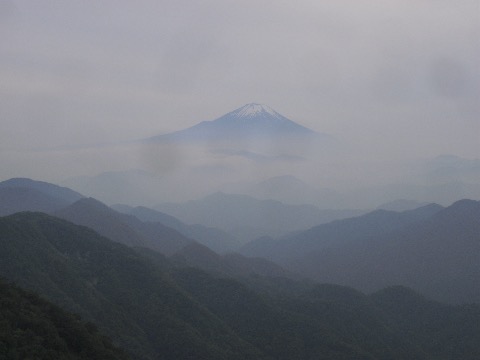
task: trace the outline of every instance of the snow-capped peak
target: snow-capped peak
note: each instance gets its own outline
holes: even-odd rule
[[[260,114],[265,113],[266,113],[272,116],[278,117],[280,115],[279,114],[269,107],[262,104],[253,103],[243,106],[232,113],[238,117],[253,117]]]
[[[259,139],[263,137],[273,138],[275,136],[279,136],[283,138],[286,136],[315,136],[318,134],[307,128],[292,121],[265,105],[256,103],[249,103],[214,120],[208,121],[203,121],[189,128],[169,134],[161,135],[148,139],[151,141],[159,141],[164,139],[181,140],[209,140],[220,139],[223,141],[226,139],[238,139],[242,138]]]

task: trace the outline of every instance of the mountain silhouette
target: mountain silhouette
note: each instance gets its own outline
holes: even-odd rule
[[[204,141],[232,139],[232,140],[249,138],[282,137],[307,138],[329,138],[328,135],[318,133],[294,122],[265,105],[252,103],[243,106],[212,121],[205,121],[186,129],[167,134],[155,136],[144,140],[148,142],[175,141]]]
[[[184,246],[193,241],[173,229],[158,222],[143,222],[134,216],[117,212],[94,198],[84,198],[65,208],[54,213],[54,215],[78,225],[86,226],[96,231],[100,234],[114,241],[130,246],[138,246],[151,248],[167,255],[173,254]]]
[[[82,198],[82,195],[70,189],[45,182],[32,180],[27,178],[13,178],[0,183],[0,216],[7,215],[22,211],[31,211],[52,212],[58,210],[67,206]]]
[[[480,301],[480,287],[478,281],[480,274],[480,201],[461,200],[444,209],[434,204],[414,210],[398,213],[381,210],[356,218],[334,222],[292,235],[279,240],[263,239],[251,243],[244,247],[242,253],[248,256],[264,256],[278,263],[287,269],[321,282],[335,283],[356,288],[368,292],[394,285],[407,286],[433,299],[450,303],[468,303]]]

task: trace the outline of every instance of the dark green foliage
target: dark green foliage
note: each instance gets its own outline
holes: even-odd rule
[[[109,339],[99,334],[94,324],[80,321],[79,317],[66,312],[32,293],[27,292],[0,280],[0,359],[10,360],[23,359],[94,359],[105,360],[128,359],[127,355],[112,345]]]
[[[238,359],[255,358],[256,350],[246,344],[207,311],[200,307],[172,282],[165,277],[156,266],[127,247],[101,237],[89,229],[39,213],[21,213],[0,219],[0,274],[28,289],[33,289],[65,308],[79,313],[87,319],[94,322],[118,344],[139,358],[146,359],[226,359]]]
[[[252,276],[236,279],[216,276],[194,268],[182,268],[164,256],[148,249],[132,249],[104,238],[89,229],[44,214],[21,213],[0,219],[0,274],[26,288],[35,290],[50,300],[94,323],[118,345],[127,350],[137,359],[266,359],[405,360],[409,359],[428,360],[477,359],[480,354],[480,310],[478,306],[447,306],[427,300],[408,289],[390,288],[369,296],[350,288],[289,279]],[[86,325],[87,330],[94,332],[93,325]]]
[[[362,359],[362,350],[353,348],[340,339],[332,336],[327,329],[320,329],[314,326],[303,317],[277,303],[270,298],[258,294],[235,280],[215,278],[196,269],[191,268],[175,271],[175,277],[179,284],[192,294],[192,296],[203,304],[211,311],[230,326],[238,334],[274,359]]]
[[[385,359],[398,360],[417,359],[432,360],[477,359],[480,351],[480,309],[479,305],[459,306],[450,306],[427,300],[414,292],[405,288],[391,289],[369,296],[350,288],[336,285],[317,285],[307,282],[298,282],[288,279],[251,277],[240,282],[230,279],[216,278],[195,268],[174,270],[174,277],[190,294],[231,327],[238,334],[274,359]]]
[[[376,306],[383,311],[389,325],[405,338],[410,339],[420,347],[434,359],[465,359],[472,360],[480,358],[480,304],[475,304],[456,306],[446,305],[427,300],[410,289],[400,286],[396,286],[379,291],[371,296]]]

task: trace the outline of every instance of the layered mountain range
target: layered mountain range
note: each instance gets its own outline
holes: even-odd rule
[[[117,203],[152,206],[165,202],[183,202],[204,197],[218,191],[247,195],[266,200],[276,200],[292,204],[311,204],[323,209],[374,209],[381,204],[403,199],[424,203],[435,202],[446,206],[461,198],[480,198],[479,160],[446,155],[423,159],[403,159],[401,155],[390,157],[365,151],[360,144],[316,130],[327,130],[320,110],[317,118],[309,119],[309,128],[291,120],[266,105],[251,103],[211,120],[193,119],[195,125],[168,133],[152,135],[143,139],[92,149],[94,153],[104,156],[104,165],[95,167],[98,172],[84,173],[75,170],[75,176],[67,177],[62,184],[110,205]]]
[[[480,353],[479,340],[480,309],[477,304],[466,307],[444,305],[430,301],[408,289],[400,287],[389,288],[368,296],[353,289],[334,285],[319,285],[278,278],[255,277],[241,280],[212,275],[190,267],[179,267],[156,253],[148,255],[107,239],[86,228],[41,213],[19,213],[0,219],[0,274],[23,287],[34,290],[49,300],[94,322],[134,359],[176,359],[180,358],[239,359],[360,359],[373,360],[387,356],[391,359],[476,359]]]
[[[167,214],[143,207],[116,206],[117,211],[96,200],[55,185],[26,179],[12,179],[0,184],[3,214],[0,218],[0,276],[26,289],[35,291],[45,299],[92,322],[118,346],[134,359],[313,359],[469,359],[480,357],[480,317],[478,280],[480,276],[480,201],[461,200],[447,207],[431,204],[401,212],[382,210],[322,224],[278,238],[261,238],[243,246],[238,253],[219,254],[206,246],[208,235],[194,237],[197,228]],[[93,325],[74,325],[90,348],[90,357],[124,355],[105,341],[100,344]],[[224,231],[203,226],[199,229],[218,237],[211,243],[219,245]],[[0,330],[0,344],[12,344],[16,339]],[[72,321],[53,315],[59,330]],[[13,318],[3,305],[0,310],[0,320]],[[49,321],[55,310],[38,315]],[[57,341],[69,344],[70,338],[60,334]],[[55,331],[45,320],[37,324]],[[446,305],[433,300],[439,300],[458,305]],[[21,342],[23,347],[30,349],[29,343]],[[24,334],[21,326],[15,334]],[[85,336],[85,329],[95,337]]]
[[[183,203],[168,203],[158,204],[154,208],[162,212],[167,213],[180,219],[189,224],[199,224],[222,229],[237,236],[240,241],[244,242],[260,236],[279,236],[294,231],[305,230],[315,225],[361,214],[365,212],[361,210],[324,210],[312,205],[292,205],[273,200],[260,200],[247,195],[231,194],[217,192],[201,199],[193,200]]]
[[[461,200],[445,208],[432,204],[412,210],[401,212],[378,210],[359,217],[341,220],[322,225],[278,239],[266,238],[258,239],[244,246],[240,253],[251,256],[261,256],[274,261],[289,269],[321,282],[328,282],[351,286],[366,291],[374,291],[393,284],[401,284],[420,291],[433,298],[449,302],[459,303],[480,301],[480,224],[480,201]]]
[[[165,203],[161,208],[164,212],[143,207],[116,206],[117,211],[94,199],[87,198],[66,188],[27,179],[12,179],[0,184],[0,195],[13,201],[2,201],[3,216],[20,211],[43,211],[79,225],[84,225],[113,240],[129,246],[151,249],[187,265],[192,265],[226,274],[244,274],[251,270],[256,272],[296,277],[302,276],[322,282],[328,282],[351,286],[366,291],[375,291],[390,285],[405,285],[438,300],[455,303],[480,301],[480,289],[476,280],[480,277],[480,230],[477,219],[480,215],[479,202],[471,200],[458,201],[446,208],[433,204],[402,212],[383,210],[376,210],[363,215],[353,212],[319,210],[312,206],[288,205],[273,201],[259,200],[245,196],[218,193],[199,201],[192,201],[181,206]],[[264,265],[251,257],[266,259]],[[235,251],[243,255],[224,255]],[[275,231],[284,235],[278,237]],[[247,239],[255,239],[246,244]]]

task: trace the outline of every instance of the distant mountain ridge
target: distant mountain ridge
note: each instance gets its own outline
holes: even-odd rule
[[[174,217],[164,213],[145,207],[140,206],[136,207],[132,207],[127,205],[117,204],[119,205],[113,205],[112,208],[123,213],[133,215],[143,222],[158,222],[163,224],[176,230],[188,238],[192,239],[208,247],[216,252],[221,253],[236,250],[240,245],[237,239],[232,235],[222,230],[216,228],[203,226],[198,224],[194,225],[188,225]]]
[[[70,189],[45,182],[24,178],[13,178],[0,183],[0,216],[8,215],[22,211],[30,211],[53,212],[69,205],[82,198],[82,195]]]
[[[356,288],[368,292],[394,285],[400,285],[409,287],[439,301],[454,303],[480,302],[480,202],[472,200],[460,200],[445,209],[433,204],[414,210],[398,213],[382,210],[378,210],[360,217],[338,221],[316,227],[278,240],[268,239],[260,239],[245,246],[242,253],[248,256],[264,256],[287,269],[321,282],[335,283]]]
[[[376,208],[377,210],[398,211],[398,212],[416,209],[417,208],[428,205],[428,203],[423,203],[413,200],[402,199],[398,199],[380,205]]]
[[[171,257],[170,259],[180,266],[188,266],[198,268],[221,277],[235,277],[262,276],[271,277],[294,278],[299,278],[297,275],[287,271],[275,263],[262,258],[251,258],[235,253],[231,253],[221,256],[216,253],[205,246],[198,243],[192,243],[187,245]]]
[[[316,226],[304,231],[285,236],[279,239],[265,238],[259,238],[245,245],[239,252],[245,255],[250,256],[260,256],[280,263],[305,256],[314,252],[335,247],[354,245],[359,240],[380,234],[388,233],[407,225],[429,218],[444,208],[434,203],[429,205],[412,210],[401,212],[382,210],[376,210],[363,215],[334,221]]]
[[[34,180],[27,178],[12,178],[2,182],[0,182],[0,188],[28,188],[35,189],[53,197],[68,203],[72,203],[84,197],[83,195],[66,187],[59,186],[54,184],[42,181]]]
[[[310,228],[310,227],[338,219],[354,216],[364,212],[356,210],[322,210],[312,205],[291,205],[273,200],[260,200],[247,195],[231,194],[217,192],[198,200],[193,200],[183,203],[167,203],[156,205],[154,209],[161,211],[180,219],[188,224],[200,224],[211,227],[219,228],[233,234],[241,241],[250,240],[256,237],[267,235],[274,236],[279,236],[292,231],[296,231]]]
[[[55,185],[50,183],[24,178],[14,178],[0,183],[0,216],[10,215],[15,213],[27,211],[36,211],[51,214],[70,221],[76,224],[90,227],[102,235],[110,239],[129,246],[141,246],[148,247],[169,255],[174,253],[193,241],[176,230],[157,222],[142,222],[134,216],[120,213],[93,198],[88,198],[68,188]]]
[[[114,241],[130,246],[148,247],[167,255],[171,255],[193,241],[173,229],[158,222],[143,222],[134,216],[117,212],[99,201],[92,198],[86,198],[80,200],[69,206],[54,213],[55,216],[70,221],[74,224],[86,226],[96,231],[100,234]]]
[[[186,129],[167,134],[156,136],[143,140],[147,142],[172,141],[188,140],[190,141],[235,139],[244,138],[252,138],[270,136],[319,137],[330,138],[327,135],[318,133],[294,122],[265,105],[254,103],[249,103],[212,121],[205,121]]]
[[[249,182],[236,182],[223,185],[220,190],[227,193],[245,194],[260,199],[267,199],[280,201],[287,204],[292,204],[303,205],[307,204],[314,205],[322,209],[338,209],[342,208],[334,205],[339,202],[341,195],[332,189],[322,188],[318,189],[306,182],[291,174],[287,174],[267,178],[259,182],[255,181]]]

